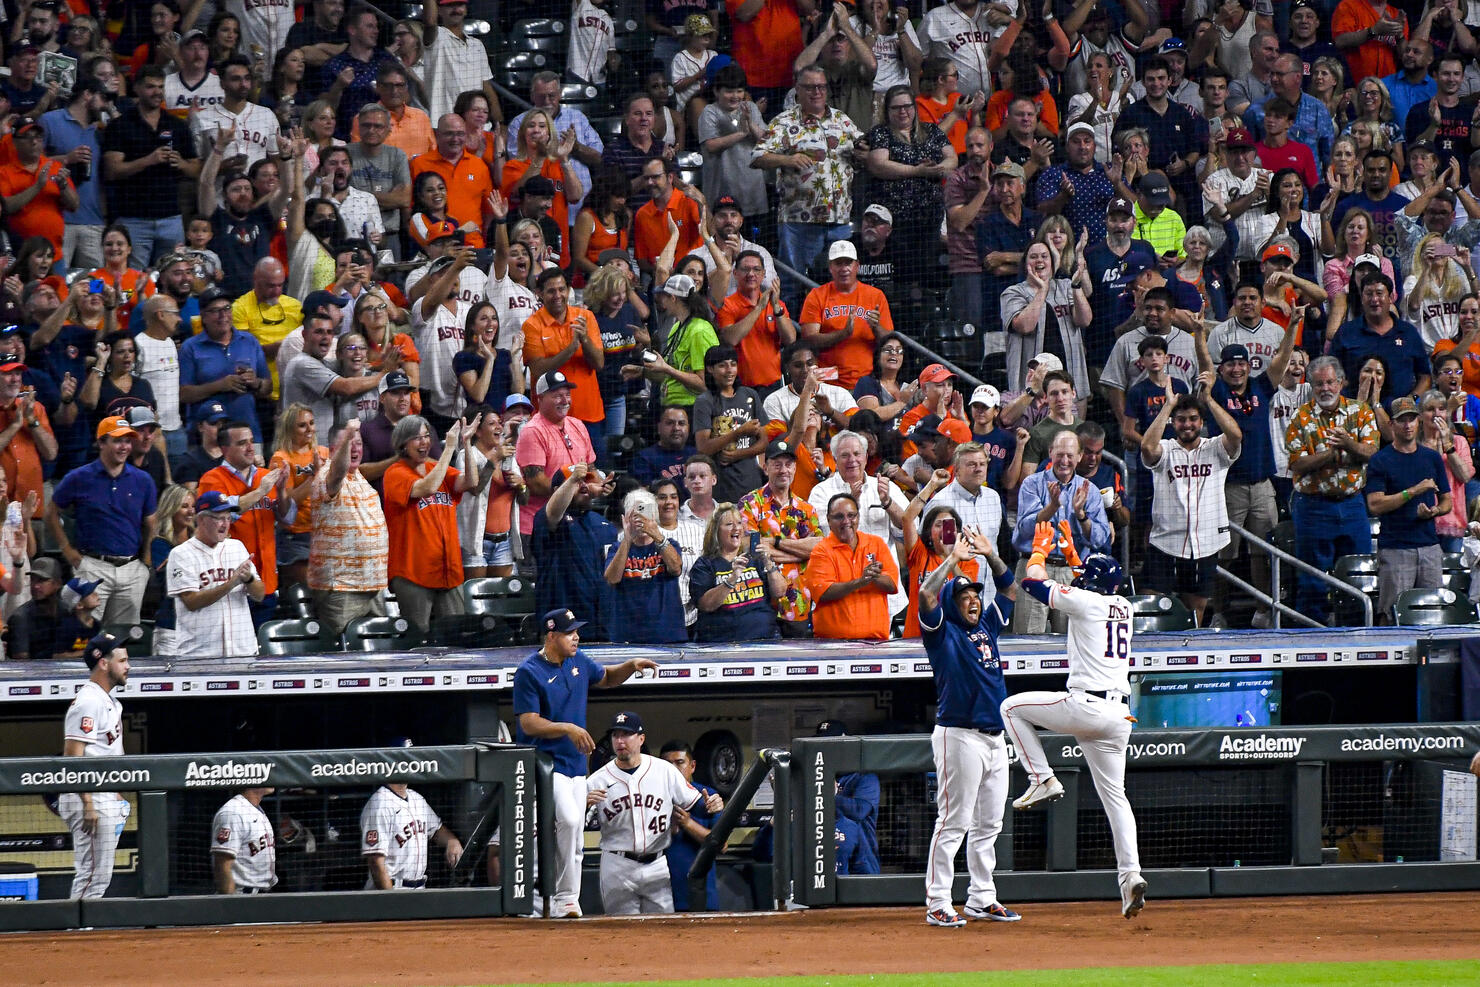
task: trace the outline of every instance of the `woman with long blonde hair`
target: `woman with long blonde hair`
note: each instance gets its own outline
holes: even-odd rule
[[[196,491],[181,485],[173,484],[166,487],[160,492],[154,517],[156,525],[154,537],[151,543],[151,581],[155,582],[160,592],[160,606],[155,618],[152,644],[153,654],[168,656],[176,654],[174,643],[176,610],[175,599],[164,592],[169,554],[173,549],[193,537],[195,526],[194,500]]]
[[[317,443],[315,413],[306,405],[295,402],[286,407],[277,420],[275,434],[275,448],[269,463],[269,469],[281,469],[287,474],[286,493],[297,505],[297,513],[292,523],[278,526],[276,542],[280,586],[305,582],[310,544],[313,477],[320,465],[330,457],[329,449]]]
[[[507,199],[515,199],[528,181],[542,175],[554,186],[555,192],[549,214],[563,232],[570,227],[569,202],[582,200],[585,190],[570,164],[575,144],[574,129],[559,133],[550,114],[542,109],[533,109],[525,113],[518,130],[516,147],[504,165],[501,178],[501,193]],[[561,240],[560,267],[568,267],[570,263],[569,238],[567,234]]]
[[[1472,286],[1475,275],[1469,269],[1469,249],[1447,245],[1440,234],[1430,233],[1422,237],[1416,245],[1409,267],[1412,273],[1404,281],[1402,307],[1403,315],[1418,328],[1428,352],[1432,352],[1440,341],[1457,339],[1458,333],[1460,301],[1474,290]]]

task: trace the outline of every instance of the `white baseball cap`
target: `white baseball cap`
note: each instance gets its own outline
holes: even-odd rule
[[[893,221],[892,214],[888,208],[881,204],[876,203],[868,206],[863,213],[864,216],[875,215],[886,224],[893,225]]]
[[[1360,264],[1367,263],[1381,269],[1381,258],[1377,255],[1370,253],[1366,253],[1355,258],[1352,264],[1353,269]]]
[[[687,275],[681,274],[674,274],[668,278],[660,290],[663,293],[682,298],[687,298],[692,295],[696,287],[695,281]]]
[[[858,256],[856,249],[852,242],[847,240],[841,240],[833,243],[829,248],[828,257],[829,261],[840,259],[857,260]]]
[[[981,404],[988,408],[996,408],[1001,406],[1001,396],[997,388],[987,383],[979,386],[973,391],[968,405]]]
[[[1069,126],[1065,137],[1071,137],[1078,132],[1083,132],[1088,133],[1094,139],[1095,133],[1094,127],[1087,123],[1081,122],[1077,122]]]
[[[1037,355],[1028,363],[1030,368],[1035,366],[1040,368],[1047,372],[1062,371],[1064,366],[1060,358],[1051,353],[1044,352]]]

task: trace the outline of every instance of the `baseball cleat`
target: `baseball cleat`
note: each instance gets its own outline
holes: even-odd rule
[[[999,922],[1016,922],[1021,920],[1022,916],[999,903],[993,903],[983,908],[979,908],[969,905],[965,906],[964,913],[967,918],[973,920],[983,920]]]
[[[926,917],[927,924],[939,927],[952,928],[963,927],[967,924],[966,919],[962,917],[952,909],[928,909]]]
[[[1121,883],[1122,905],[1123,916],[1128,919],[1135,917],[1145,907],[1145,895],[1149,883],[1138,873],[1132,873]]]
[[[1021,796],[1012,802],[1014,809],[1023,810],[1029,809],[1041,803],[1054,801],[1063,797],[1065,789],[1055,776],[1050,775],[1044,780],[1033,785]]]

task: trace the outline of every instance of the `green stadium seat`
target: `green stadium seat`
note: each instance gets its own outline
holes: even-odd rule
[[[367,652],[409,650],[421,644],[423,639],[422,633],[413,627],[405,617],[361,617],[347,625],[344,634],[344,650]]]
[[[1146,593],[1127,598],[1133,607],[1133,633],[1170,632],[1192,630],[1196,628],[1196,622],[1191,611],[1177,598],[1157,593]]]
[[[1442,577],[1441,587],[1452,591],[1462,598],[1468,598],[1472,579],[1470,568],[1464,564],[1463,556],[1459,553],[1446,553],[1443,558]]]
[[[434,617],[424,644],[429,647],[485,648],[495,643],[502,643],[497,636],[501,622],[499,617],[492,613],[468,613],[460,616]]]
[[[270,620],[258,627],[258,638],[261,655],[286,656],[313,654],[328,650],[321,634],[323,629],[317,620],[299,618]]]
[[[293,583],[279,588],[277,610],[275,616],[280,619],[310,619],[314,616],[312,596],[307,586],[301,583]]]
[[[1401,594],[1391,608],[1391,615],[1394,623],[1401,626],[1430,625],[1458,625],[1475,623],[1476,617],[1475,605],[1466,598],[1446,588],[1408,590]]]
[[[1361,591],[1372,600],[1375,612],[1378,596],[1378,563],[1374,553],[1346,555],[1339,557],[1333,566],[1332,575]],[[1365,623],[1365,615],[1359,601],[1347,594],[1332,591],[1331,596],[1336,624],[1340,626],[1358,626]]]

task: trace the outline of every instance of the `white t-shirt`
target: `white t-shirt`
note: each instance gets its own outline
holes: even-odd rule
[[[258,642],[249,607],[247,587],[235,585],[220,600],[193,612],[179,598],[183,593],[207,590],[231,580],[235,569],[243,562],[250,562],[250,555],[241,541],[228,537],[212,548],[194,537],[171,550],[167,565],[167,594],[175,599],[176,621],[176,656],[184,658],[209,658],[251,656],[258,654]],[[254,576],[261,577],[253,565]]]
[[[506,275],[503,279],[496,279],[490,272],[485,285],[485,297],[496,307],[499,324],[499,330],[496,340],[496,348],[506,350],[512,353],[522,353],[523,339],[523,324],[542,304],[538,296],[531,289],[519,284]]]
[[[892,85],[908,85],[910,81],[908,73],[900,54],[900,36],[897,32],[889,35],[875,35],[871,47],[877,66],[872,90],[877,93],[885,93]],[[904,33],[917,49],[921,48],[920,41],[912,23],[906,19],[904,26]],[[863,36],[866,28],[861,19],[856,15],[850,17],[850,22],[856,32]]]
[[[279,881],[275,871],[275,838],[273,825],[261,808],[251,802],[241,793],[224,803],[213,818],[211,852],[233,857],[232,876],[238,890],[245,888],[269,889]]]
[[[665,760],[644,754],[638,767],[630,773],[620,768],[614,759],[586,778],[587,791],[605,790],[605,798],[589,810],[601,830],[601,849],[645,854],[661,852],[671,841],[670,826],[674,808],[690,808],[703,799],[703,795],[685,780],[677,768]]]
[[[792,391],[789,386],[782,386],[767,397],[763,403],[763,410],[768,420],[777,420],[788,422],[800,401],[800,396]],[[850,393],[837,385],[821,383],[818,393],[827,398],[834,410],[839,413],[855,410],[858,406]]]
[[[142,332],[134,337],[137,353],[137,365],[138,375],[149,383],[155,397],[160,428],[166,431],[173,431],[182,427],[179,400],[180,370],[177,344],[171,339],[155,339]]]
[[[1127,600],[1118,595],[1104,595],[1085,589],[1076,589],[1047,579],[1050,607],[1070,616],[1067,632],[1067,654],[1070,666],[1066,685],[1071,689],[1118,692],[1129,696],[1130,688],[1128,674],[1130,653],[1133,634],[1132,608]]]
[[[464,328],[472,305],[458,298],[452,311],[440,304],[428,319],[424,309],[425,295],[411,306],[413,337],[421,356],[420,386],[430,393],[431,411],[448,418],[459,417],[465,404],[463,392],[453,373],[453,357],[463,348]]]
[[[1162,457],[1152,466],[1153,484],[1151,545],[1170,556],[1186,559],[1202,559],[1214,554],[1230,542],[1230,533],[1225,490],[1226,475],[1236,456],[1229,456],[1223,436],[1200,438],[1192,449],[1186,449],[1175,439],[1163,439],[1161,443]]]
[[[240,50],[250,58],[255,56],[253,45],[259,46],[269,66],[277,52],[285,45],[288,33],[295,21],[293,0],[226,0],[225,9],[237,17],[241,30]]]
[[[613,43],[613,19],[607,12],[586,0],[577,0],[571,16],[571,26],[566,68],[567,75],[598,85],[606,83],[607,59]]]
[[[425,880],[428,860],[428,841],[442,826],[442,820],[418,792],[408,787],[404,799],[382,785],[371,797],[362,810],[360,820],[362,856],[384,856],[387,871],[392,880],[398,884]]]
[[[165,80],[165,99],[163,107],[166,111],[183,118],[190,112],[192,103],[196,103],[201,109],[217,106],[224,101],[224,94],[218,75],[212,68],[194,88],[187,86],[178,72],[168,75]]]

